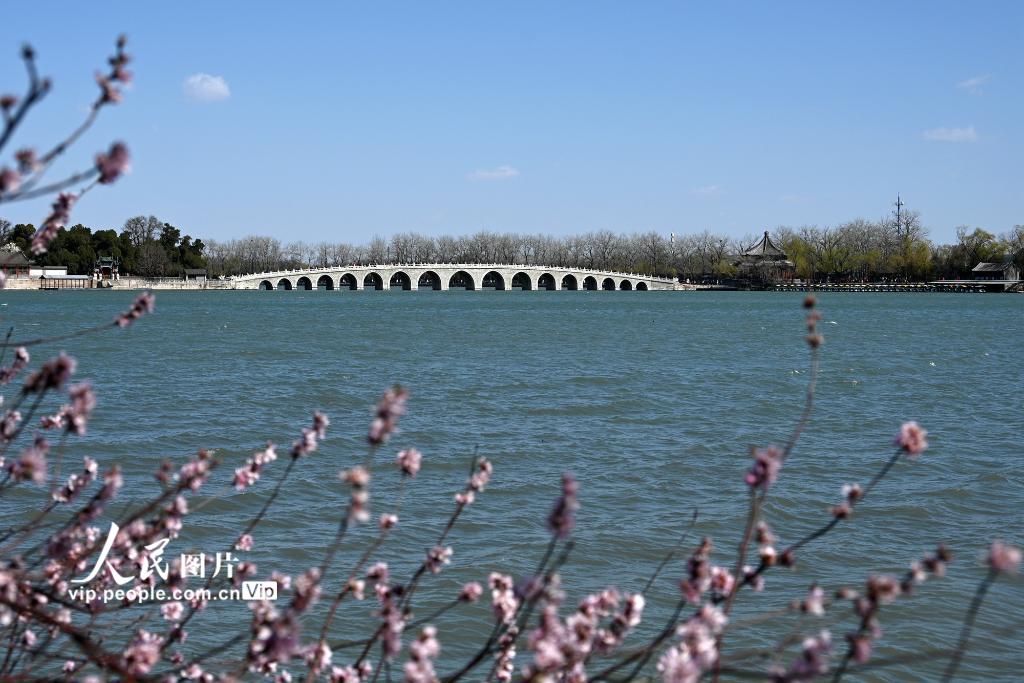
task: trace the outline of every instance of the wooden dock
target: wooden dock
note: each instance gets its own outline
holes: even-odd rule
[[[777,284],[772,287],[773,291],[805,292],[809,291],[828,292],[892,292],[915,293],[945,292],[950,293],[981,293],[1021,291],[1022,281],[951,280],[941,280],[924,283],[877,283],[855,284]]]

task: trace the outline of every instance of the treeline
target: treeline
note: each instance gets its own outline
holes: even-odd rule
[[[45,253],[32,258],[36,264],[46,266],[67,266],[70,274],[91,274],[99,257],[114,257],[120,262],[120,273],[129,273],[146,277],[179,277],[186,268],[207,268],[204,255],[205,245],[201,240],[182,234],[180,229],[153,216],[137,216],[127,220],[120,233],[113,229],[94,230],[80,224],[67,228],[61,228]],[[11,225],[9,221],[0,218],[0,244],[14,243],[27,255],[31,254],[29,247],[36,228],[30,224]]]
[[[689,279],[726,278],[737,276],[739,255],[761,238],[753,234],[738,239],[707,231],[696,234],[667,236],[656,232],[620,234],[604,230],[563,237],[482,231],[468,236],[428,236],[409,231],[387,238],[375,237],[365,244],[289,242],[261,236],[205,243],[154,217],[130,217],[119,234],[113,230],[93,230],[81,225],[61,230],[48,253],[36,259],[41,265],[67,265],[72,273],[90,273],[97,256],[113,256],[121,260],[121,272],[147,276],[180,276],[184,268],[205,268],[211,277],[296,268],[359,264],[451,262],[538,264],[634,272]],[[795,265],[796,277],[818,281],[924,280],[942,278],[971,278],[971,269],[980,261],[998,262],[1011,258],[1024,270],[1024,225],[1017,225],[1000,236],[979,228],[960,227],[954,244],[933,244],[915,212],[900,218],[876,221],[856,220],[833,227],[779,227],[770,233],[773,241]],[[13,242],[26,251],[34,230],[31,225],[11,225],[0,218],[0,242]]]
[[[564,237],[484,232],[466,236],[429,236],[411,232],[397,234],[389,239],[373,238],[368,244],[281,242],[275,238],[255,236],[225,242],[209,241],[205,260],[212,275],[228,275],[295,268],[358,264],[450,262],[539,264],[624,271],[691,279],[736,277],[739,255],[760,240],[760,234],[737,239],[707,231],[698,234],[665,236],[659,233],[619,234],[609,231],[597,231]],[[998,262],[1010,258],[1024,269],[1024,225],[1017,225],[1001,237],[980,228],[959,227],[955,244],[937,245],[928,240],[915,214],[901,219],[898,231],[895,221],[856,220],[834,227],[780,227],[771,232],[772,240],[794,262],[797,277],[819,281],[924,280],[942,278],[970,278],[972,268],[980,261]]]

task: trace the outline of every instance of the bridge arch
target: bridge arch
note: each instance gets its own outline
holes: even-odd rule
[[[583,289],[589,291],[594,291],[598,289],[598,284],[597,279],[593,276],[586,276],[583,281]]]
[[[278,281],[276,289],[281,290],[291,291],[293,288],[291,281],[286,278],[282,278]]]
[[[393,290],[397,288],[403,291],[411,291],[411,280],[408,274],[403,271],[396,271],[391,276],[389,284],[389,289]]]
[[[526,272],[519,271],[513,276],[511,282],[511,289],[520,289],[523,291],[531,291],[533,288],[532,280]]]
[[[497,291],[503,291],[506,287],[505,278],[497,271],[489,271],[483,276],[482,281],[481,288],[486,289],[491,288]]]
[[[356,291],[358,288],[358,282],[355,275],[351,273],[346,273],[340,277],[338,281],[338,289],[345,290]]]
[[[555,277],[550,273],[543,273],[538,279],[538,284],[537,289],[540,290],[554,291],[557,287]]]
[[[631,291],[633,288],[632,283],[628,280],[625,279],[620,282],[619,286],[619,290],[626,291]]]
[[[604,291],[614,291],[616,288],[615,281],[611,277],[607,278],[604,278],[601,284],[601,289]]]
[[[325,274],[319,277],[316,284],[318,290],[322,288],[323,289],[329,291],[333,291],[335,288],[334,282],[331,276]]]
[[[562,279],[561,284],[561,289],[575,291],[579,289],[579,284],[577,279],[574,275],[570,274],[566,274]]]
[[[472,291],[476,289],[475,283],[472,276],[466,271],[461,270],[454,273],[449,280],[449,289],[464,289],[468,291]]]
[[[440,276],[436,272],[427,270],[419,276],[418,281],[417,288],[438,291],[442,290],[442,284]]]
[[[304,290],[308,291],[313,289],[312,282],[309,277],[303,276],[297,280],[296,287],[297,289]]]
[[[369,289],[377,291],[380,291],[384,289],[383,279],[379,273],[371,272],[364,277],[364,290]]]
[[[268,280],[262,280],[259,285],[259,289],[265,291],[272,291],[274,288],[273,284]]]
[[[642,282],[638,282],[636,286],[636,291],[648,291],[648,287],[646,283]]]

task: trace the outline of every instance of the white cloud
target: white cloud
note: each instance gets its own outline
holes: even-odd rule
[[[227,100],[231,94],[229,86],[223,77],[202,73],[197,73],[187,77],[183,83],[184,95],[190,100],[209,102]]]
[[[502,180],[509,180],[518,177],[520,174],[519,170],[509,165],[502,165],[492,169],[478,169],[466,175],[467,179],[475,181]]]
[[[982,86],[991,81],[993,77],[989,74],[972,77],[959,82],[956,85],[957,88],[966,90],[975,95],[982,94]]]
[[[718,184],[713,184],[692,189],[692,193],[699,196],[707,197],[720,195],[724,193],[724,188]]]
[[[925,140],[956,143],[967,142],[972,143],[977,141],[978,135],[973,125],[965,127],[940,127],[924,131],[922,135]]]

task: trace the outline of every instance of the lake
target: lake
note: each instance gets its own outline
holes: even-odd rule
[[[228,490],[232,470],[269,439],[286,450],[315,409],[329,414],[331,425],[319,451],[300,462],[244,559],[256,562],[261,577],[275,570],[294,574],[319,563],[349,496],[337,473],[363,460],[371,410],[383,390],[398,381],[412,392],[400,432],[378,454],[371,489],[374,515],[390,510],[397,490],[394,454],[413,445],[424,453],[422,472],[406,487],[397,530],[380,552],[398,579],[411,574],[445,522],[474,453],[494,461],[494,478],[448,538],[455,551],[450,566],[423,581],[417,615],[427,614],[454,597],[462,584],[500,570],[520,577],[533,571],[549,539],[544,524],[565,470],[581,482],[574,549],[561,576],[569,610],[585,594],[610,584],[637,591],[698,510],[700,516],[683,550],[650,591],[644,624],[626,645],[657,631],[677,599],[686,557],[703,535],[715,539],[713,562],[732,568],[747,509],[748,447],[784,443],[798,418],[808,377],[802,295],[773,293],[584,292],[157,292],[156,312],[131,327],[32,349],[34,363],[63,348],[79,359],[77,378],[91,378],[100,400],[86,436],[70,440],[69,464],[86,454],[126,470],[122,505],[157,491],[152,475],[163,458],[180,464],[200,448],[215,449],[228,463],[192,502],[213,497],[168,547],[168,553],[223,550],[266,498],[287,458],[278,459],[249,493]],[[1024,297],[1012,295],[821,294],[824,341],[816,407],[810,426],[772,489],[764,514],[783,546],[826,522],[845,482],[866,482],[893,452],[892,439],[903,420],[916,420],[928,429],[931,446],[917,461],[902,460],[846,523],[800,551],[796,568],[769,571],[765,593],[741,592],[733,618],[737,622],[802,597],[813,580],[830,592],[844,584],[860,586],[871,573],[899,573],[942,540],[957,554],[945,579],[930,581],[881,611],[876,657],[901,657],[954,642],[973,590],[985,573],[983,558],[990,539],[1024,542],[1024,478],[1021,474],[1024,370]],[[0,292],[2,322],[20,339],[56,334],[105,322],[132,302],[132,292]],[[1020,578],[996,582],[983,606],[961,680],[1017,680],[1023,643],[1013,626],[1024,609]],[[828,625],[839,650],[854,623],[848,603],[837,603],[824,619],[784,617],[728,634],[725,654],[768,644],[794,632],[811,634]],[[450,613],[438,621],[443,650],[438,670],[447,673],[465,658],[491,623],[487,595],[481,603]],[[192,628],[186,652],[247,626],[251,611],[242,603],[212,604]],[[935,680],[944,660],[932,657],[860,675],[857,680]],[[334,592],[376,532],[372,524],[347,538],[325,592]],[[338,638],[357,638],[376,602],[348,603],[333,631]],[[27,498],[14,495],[2,507],[5,524],[32,509]],[[335,652],[335,664],[347,663],[351,651]],[[523,637],[518,662],[529,658]],[[763,671],[771,662],[747,662]]]

